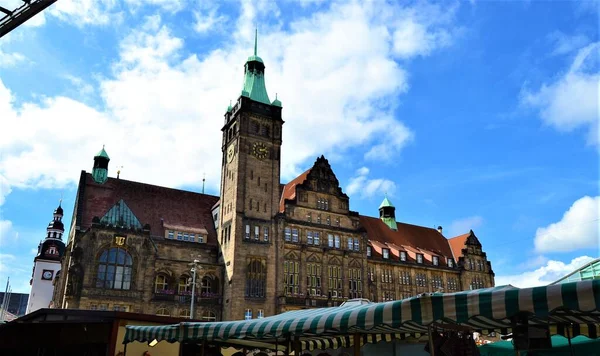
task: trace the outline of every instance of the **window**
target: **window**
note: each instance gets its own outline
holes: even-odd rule
[[[193,233],[192,232],[189,236],[189,241],[194,242],[195,242],[195,234]]]
[[[166,275],[160,274],[156,276],[155,281],[155,293],[166,293],[168,289],[168,284]]]
[[[360,245],[359,240],[360,239],[356,238],[354,240],[354,251],[360,251]]]
[[[321,265],[314,263],[307,263],[307,294],[313,296],[321,296]]]
[[[327,216],[326,220],[326,224],[330,226],[331,224],[331,220],[330,216]]]
[[[343,288],[342,283],[342,270],[340,266],[330,265],[329,268],[329,277],[328,281],[329,287],[329,297],[342,297],[342,292]]]
[[[170,239],[174,239],[174,231],[168,231],[168,238]]]
[[[389,249],[384,249],[386,248],[382,249],[382,254],[384,259],[389,259]]]
[[[348,250],[353,250],[353,239],[350,237],[347,238]]]
[[[423,256],[422,254],[418,254],[416,255],[417,263],[422,264],[423,262]]]
[[[335,248],[338,249],[340,248],[340,237],[337,235],[335,235]]]
[[[266,265],[264,260],[256,258],[250,258],[247,266],[246,287],[245,294],[247,297],[260,298],[265,298],[266,282]]]
[[[471,285],[471,289],[479,289],[484,288],[484,284],[483,280],[479,277],[474,277],[472,280]]]
[[[439,257],[437,256],[433,256],[432,258],[432,262],[434,266],[438,266],[439,264]]]
[[[314,232],[313,235],[313,244],[317,246],[320,245],[320,233],[318,232]]]
[[[334,243],[333,236],[332,234],[328,234],[328,247],[332,248],[334,247]]]
[[[245,227],[245,239],[250,239],[250,226],[248,223]]]
[[[450,277],[449,279],[448,277],[447,283],[448,291],[457,291],[458,289],[458,279],[454,277]]]
[[[321,224],[321,214],[318,214],[317,219],[317,223],[320,224]]]
[[[393,270],[389,269],[381,269],[381,285],[383,293],[382,292],[381,298],[383,302],[395,300],[395,292],[394,279]]]
[[[178,294],[183,295],[190,294],[191,288],[190,282],[189,284],[188,281],[188,277],[186,276],[182,276],[179,278],[178,289]]]
[[[322,198],[318,198],[317,201],[317,208],[323,210],[329,210],[329,201],[326,199]]]
[[[401,261],[405,262],[407,258],[407,254],[406,251],[400,251],[400,261]]]
[[[340,224],[340,218],[338,217],[336,217],[336,226],[338,226],[339,228]]]
[[[216,315],[214,312],[210,311],[204,311],[201,317],[202,322],[203,321],[216,321]]]
[[[470,259],[468,259],[469,269],[472,270],[474,269],[473,261]]]
[[[483,264],[484,263],[480,260],[477,261],[478,266],[478,270],[481,271],[485,270],[484,269]]]
[[[291,234],[292,232],[292,242],[297,242],[295,243],[299,242],[299,233],[298,229],[293,228]]]
[[[299,294],[299,262],[295,261],[284,261],[284,288],[286,295],[295,295]]]
[[[440,291],[443,289],[444,285],[442,277],[438,275],[433,275],[432,278],[432,286],[434,290],[434,292],[436,291]]]
[[[371,246],[367,246],[366,249],[366,253],[367,257],[371,257],[372,255],[372,250]]]
[[[96,287],[110,289],[116,289],[129,290],[131,286],[132,262],[132,258],[130,254],[123,249],[117,248],[111,248],[104,251],[99,258]]]
[[[190,310],[188,309],[181,309],[179,313],[179,317],[188,318],[190,318]]]
[[[183,240],[185,241],[189,241],[189,235],[188,233],[184,233],[183,236]]]
[[[425,273],[417,273],[416,276],[416,285],[419,287],[425,287],[427,282],[427,278]]]
[[[410,285],[411,283],[411,277],[410,272],[406,271],[401,271],[399,277],[399,283],[402,285]]]
[[[285,241],[291,241],[291,228],[287,227],[286,226],[284,233],[284,237]]]
[[[308,222],[312,222],[312,213],[308,212],[307,215],[307,220]]]
[[[349,284],[349,298],[362,298],[362,271],[357,268],[351,268],[348,270]]]
[[[448,267],[453,268],[454,266],[454,262],[452,258],[449,258],[447,261]]]
[[[170,316],[170,312],[165,308],[164,307],[157,309],[156,314],[156,315],[163,316]]]
[[[252,310],[250,309],[246,309],[245,312],[245,320],[251,320],[252,318]]]
[[[258,226],[254,226],[254,238],[255,240],[259,240],[260,236],[260,227]]]
[[[313,233],[312,231],[308,231],[306,232],[307,238],[307,244],[312,245],[313,243]]]
[[[263,238],[265,242],[269,241],[269,227],[265,226],[263,229]]]
[[[113,311],[117,311],[126,312],[130,309],[129,308],[127,305],[120,305],[116,304],[114,305],[113,306]]]
[[[264,311],[263,309],[259,309],[257,315],[257,319],[261,319],[264,318]]]
[[[48,248],[48,254],[53,255],[58,255],[58,251],[56,247],[56,246],[53,245]]]
[[[369,267],[368,270],[368,279],[370,282],[374,282],[376,281],[376,277],[374,268],[373,267]]]

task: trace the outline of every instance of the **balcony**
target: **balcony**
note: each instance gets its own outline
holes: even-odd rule
[[[181,292],[178,294],[171,290],[162,290],[154,292],[152,300],[156,301],[175,302],[185,304],[189,304],[191,301],[191,292]],[[195,303],[198,305],[217,305],[221,304],[221,295],[219,294],[206,292],[202,292],[195,295]]]

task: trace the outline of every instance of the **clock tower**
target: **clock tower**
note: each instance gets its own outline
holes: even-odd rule
[[[61,259],[65,251],[65,245],[62,239],[64,232],[64,226],[62,220],[63,214],[63,210],[60,203],[53,213],[53,219],[49,224],[47,228],[47,234],[43,242],[40,242],[37,255],[34,260],[34,265],[31,282],[30,280],[31,288],[26,314],[30,313],[41,308],[50,308],[54,290],[54,281],[61,268]]]
[[[228,107],[224,119],[222,142],[222,165],[220,201],[219,240],[223,262],[226,267],[223,302],[223,320],[233,320],[255,318],[274,314],[276,301],[275,288],[275,246],[276,230],[273,217],[279,212],[280,188],[280,158],[282,139],[282,104],[277,98],[271,103],[265,85],[265,66],[263,61],[257,54],[257,40],[255,36],[254,55],[250,56],[244,66],[244,84],[240,95],[236,102]]]

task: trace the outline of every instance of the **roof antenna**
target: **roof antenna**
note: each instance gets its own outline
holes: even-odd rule
[[[254,56],[257,56],[257,25],[255,28],[255,35],[254,52]]]
[[[204,194],[205,190],[205,181],[206,181],[205,177],[205,173],[203,173],[202,186],[202,194]]]

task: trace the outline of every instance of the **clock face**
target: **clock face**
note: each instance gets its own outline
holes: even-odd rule
[[[268,154],[268,149],[263,143],[257,142],[253,144],[251,152],[255,157],[259,159],[263,159],[267,158]]]
[[[52,278],[52,273],[53,275],[52,271],[46,270],[44,270],[42,275],[42,279],[47,280],[51,280]]]
[[[233,159],[235,155],[235,150],[233,145],[231,146],[230,146],[227,152],[227,158],[228,162],[232,162]]]

